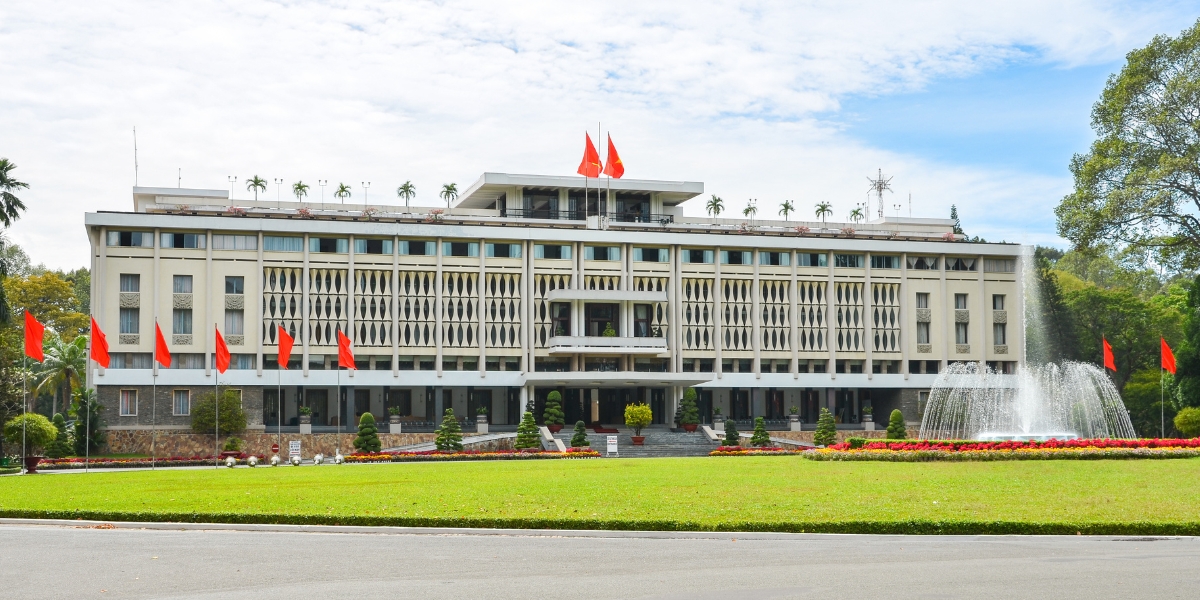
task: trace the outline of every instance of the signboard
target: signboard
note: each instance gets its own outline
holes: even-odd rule
[[[280,447],[278,443],[274,443],[271,447],[271,452],[274,454],[278,454],[280,449]]]
[[[297,440],[292,440],[294,441],[289,441],[289,457],[301,457],[301,441]]]
[[[614,435],[608,435],[607,438],[607,456],[618,456],[618,436]]]

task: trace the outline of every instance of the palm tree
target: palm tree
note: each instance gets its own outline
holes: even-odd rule
[[[713,194],[710,199],[706,204],[706,210],[715,220],[724,209],[723,199]]]
[[[789,200],[785,200],[781,205],[779,212],[779,214],[785,217],[785,221],[787,221],[790,215],[794,210],[794,206]]]
[[[340,199],[344,205],[345,199],[351,197],[351,187],[343,183],[339,183],[338,189],[335,191],[334,196]]]
[[[458,194],[456,184],[454,183],[447,184],[444,184],[439,196],[447,202],[447,208],[449,209],[451,202],[456,199]]]
[[[850,220],[856,223],[858,223],[863,220],[864,217],[863,212],[861,207],[852,210],[849,215]]]
[[[246,181],[246,187],[247,191],[253,191],[254,195],[254,200],[257,201],[257,194],[261,191],[266,192],[267,182],[256,175],[255,175],[250,179]]]
[[[821,202],[816,205],[816,216],[821,219],[824,227],[826,221],[826,217],[832,215],[833,213],[831,204],[827,202]]]
[[[409,181],[407,181],[396,189],[397,196],[404,200],[406,209],[407,207],[408,209],[410,200],[415,196],[415,186]]]
[[[292,193],[297,198],[298,202],[302,202],[304,197],[306,197],[310,186],[301,181],[297,181],[292,186]]]
[[[45,358],[37,372],[34,389],[35,393],[49,392],[53,394],[56,390],[64,388],[64,409],[71,395],[72,384],[81,385],[81,376],[86,372],[87,336],[77,336],[72,342],[64,342],[57,333],[52,332],[45,338],[44,349]],[[52,401],[52,413],[57,411],[57,399]]]
[[[756,199],[749,199],[747,205],[743,210],[743,214],[746,218],[751,219],[755,217],[757,212]]]
[[[20,212],[26,209],[25,205],[13,192],[22,189],[28,189],[29,185],[12,178],[11,172],[17,166],[6,158],[0,158],[0,223],[3,223],[4,227],[8,227],[20,217]]]

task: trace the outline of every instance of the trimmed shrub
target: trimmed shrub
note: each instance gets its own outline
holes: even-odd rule
[[[1200,408],[1192,407],[1187,407],[1180,410],[1176,415],[1174,419],[1175,428],[1183,435],[1190,438],[1200,436]]]
[[[223,389],[220,394],[219,435],[230,435],[244,432],[246,428],[246,416],[241,403],[241,397],[237,390],[229,389]],[[204,394],[199,397],[197,401],[191,408],[191,424],[193,432],[201,434],[212,434],[217,425],[215,404],[213,394]]]
[[[584,447],[589,447],[590,443],[587,437],[585,424],[583,420],[578,420],[574,427],[574,432],[571,441],[571,447],[575,448]]]
[[[4,426],[3,431],[5,440],[17,448],[21,446],[23,429],[27,455],[40,456],[46,448],[56,440],[58,431],[48,418],[36,413],[28,413],[24,415],[18,415],[9,420]]]
[[[243,441],[239,438],[235,437],[229,437],[223,447],[225,451],[239,452],[243,449],[244,445]]]
[[[372,413],[366,412],[360,417],[360,421],[358,427],[358,433],[354,441],[354,447],[361,452],[377,452],[381,450],[381,442],[378,436],[378,431],[375,420]]]
[[[851,437],[846,440],[848,444],[850,449],[859,449],[865,446],[868,441],[866,438],[855,437]]]
[[[685,425],[695,425],[700,423],[699,412],[696,402],[697,395],[694,388],[688,388],[684,391],[682,400],[680,404],[681,409],[680,424]]]
[[[634,429],[634,436],[641,436],[641,430],[652,423],[653,415],[652,410],[647,404],[631,404],[625,407],[625,424]]]
[[[61,413],[56,413],[53,418],[52,423],[57,431],[56,439],[46,448],[46,456],[50,458],[60,458],[71,455],[71,445],[68,439],[67,429],[64,417]]]
[[[890,414],[889,423],[887,430],[887,439],[907,439],[907,430],[903,416],[900,410],[896,409]]]
[[[836,424],[833,415],[828,409],[823,407],[820,411],[816,430],[814,434],[814,444],[821,446],[828,446],[836,443]]]
[[[725,431],[724,429],[725,437],[723,443],[726,446],[740,446],[740,435],[735,423],[732,419],[725,421]]]
[[[549,392],[546,400],[543,415],[544,424],[548,426],[553,425],[563,425],[565,416],[561,407],[561,394],[556,390]]]
[[[753,446],[760,447],[768,446],[771,444],[769,436],[765,428],[765,421],[764,417],[757,417],[755,420],[755,425],[750,444]]]
[[[461,429],[455,416],[452,408],[446,408],[444,414],[443,421],[436,431],[435,445],[438,450],[445,451],[459,451],[463,450],[462,437]]]
[[[541,447],[538,429],[532,411],[526,411],[523,416],[517,430],[518,435],[514,444],[514,449],[535,449]]]

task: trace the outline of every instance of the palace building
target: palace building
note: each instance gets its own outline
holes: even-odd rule
[[[865,418],[884,423],[894,407],[916,422],[937,373],[956,360],[983,362],[999,372],[1014,372],[1023,362],[1022,246],[1002,243],[967,243],[947,219],[885,217],[860,224],[683,216],[682,202],[705,202],[703,183],[643,180],[589,181],[586,193],[583,178],[485,173],[448,208],[233,199],[227,190],[134,187],[132,212],[88,212],[85,220],[92,251],[92,312],[109,339],[111,365],[90,370],[110,429],[187,429],[193,401],[214,387],[214,326],[220,329],[234,357],[218,383],[240,389],[250,428],[298,432],[300,407],[310,408],[313,432],[353,426],[365,411],[386,422],[392,408],[411,431],[430,431],[448,407],[472,424],[478,409],[486,409],[492,430],[514,429],[525,409],[539,411],[550,390],[562,392],[567,422],[621,424],[627,403],[650,404],[656,424],[670,424],[684,389],[696,386],[703,421],[710,422],[715,411],[742,422],[761,416],[778,427],[795,407],[803,423],[814,424],[822,406],[832,411],[842,428],[863,427]],[[353,339],[357,371],[337,369],[337,331]],[[152,362],[157,320],[174,355],[169,370]],[[280,325],[296,339],[286,371],[276,365]]]

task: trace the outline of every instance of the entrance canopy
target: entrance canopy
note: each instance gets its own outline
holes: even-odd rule
[[[535,372],[526,374],[526,381],[531,384],[539,385],[590,388],[605,388],[675,386],[689,387],[706,383],[712,380],[712,373],[679,372],[674,373],[629,372]]]

